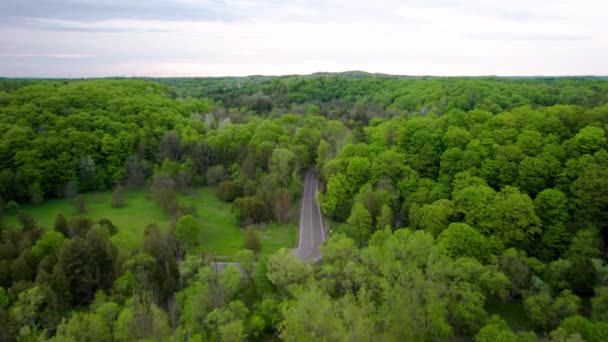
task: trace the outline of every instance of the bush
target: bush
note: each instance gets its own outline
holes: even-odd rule
[[[19,204],[13,200],[9,200],[11,201],[8,201],[5,207],[5,210],[7,214],[14,214],[18,211],[19,207]]]
[[[165,189],[156,189],[154,192],[154,197],[159,206],[170,216],[175,217],[179,212],[179,205],[176,194],[173,190]]]
[[[37,227],[37,222],[35,218],[26,212],[22,210],[17,214],[17,218],[22,228],[22,232],[26,232],[33,229]]]
[[[118,228],[108,219],[104,218],[98,221],[99,226],[100,226],[106,230],[110,236],[113,236],[117,234],[118,232]]]
[[[41,204],[44,200],[44,198],[42,190],[39,184],[40,183],[35,183],[31,186],[30,193],[30,200],[32,204]]]
[[[65,236],[67,237],[70,235],[68,222],[64,215],[61,214],[57,214],[55,219],[54,230],[61,233]]]
[[[74,207],[76,211],[76,213],[80,215],[85,214],[88,212],[88,208],[87,208],[85,200],[83,196],[82,195],[78,195],[74,201]]]
[[[194,217],[197,218],[199,217],[197,208],[193,205],[185,205],[183,206],[179,206],[179,215],[177,216],[182,216],[189,215]]]
[[[255,254],[259,254],[262,248],[261,242],[259,238],[257,233],[252,228],[248,228],[250,229],[247,229],[246,235],[244,243],[244,248],[250,250]]]
[[[209,167],[206,174],[207,182],[208,185],[214,185],[218,184],[227,178],[226,171],[223,165],[218,165],[210,167]]]
[[[126,206],[125,193],[124,189],[121,185],[117,185],[112,194],[112,207],[115,208],[120,208]]]
[[[69,237],[73,237],[77,236],[84,237],[89,230],[93,227],[93,222],[89,219],[81,217],[75,217],[70,220],[69,227]]]
[[[243,191],[242,187],[232,181],[228,180],[220,183],[218,187],[218,196],[223,200],[227,202],[231,202],[242,195]]]
[[[261,223],[270,221],[271,217],[270,213],[267,206],[264,201],[256,197],[242,197],[237,199],[233,202],[232,211],[237,213],[237,217],[241,225],[244,226],[251,224]]]

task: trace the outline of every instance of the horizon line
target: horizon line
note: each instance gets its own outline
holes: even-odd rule
[[[321,71],[309,73],[268,74],[229,75],[190,75],[188,76],[178,75],[173,76],[169,75],[160,76],[146,75],[129,75],[87,76],[67,76],[55,77],[33,76],[6,76],[0,75],[0,79],[25,80],[74,80],[97,79],[114,79],[118,78],[127,79],[161,79],[184,78],[240,78],[263,77],[286,77],[309,76],[321,75],[325,74],[330,75],[336,75],[354,73],[362,74],[362,76],[377,76],[421,78],[607,78],[608,74],[532,74],[528,75],[522,74],[501,75],[495,74],[457,75],[423,74],[394,74],[378,72],[372,72],[357,70],[350,70],[346,71]]]

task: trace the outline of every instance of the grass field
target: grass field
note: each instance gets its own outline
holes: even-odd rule
[[[131,191],[126,193],[126,206],[122,208],[112,208],[111,203],[111,192],[89,193],[83,195],[89,212],[85,216],[95,220],[106,218],[112,221],[119,229],[119,233],[113,237],[113,242],[123,251],[134,250],[141,246],[144,228],[151,223],[156,223],[163,229],[169,229],[169,218],[145,191]],[[231,256],[242,249],[245,233],[237,224],[235,216],[231,213],[231,205],[220,200],[212,188],[201,188],[190,194],[179,194],[180,204],[194,205],[197,209],[200,218],[201,228],[200,233],[203,251],[221,256]],[[262,255],[268,255],[282,247],[295,247],[297,236],[297,226],[293,224],[282,225],[276,224],[271,224],[264,227],[254,227],[259,233],[262,244]],[[56,214],[64,214],[68,219],[76,214],[72,200],[50,200],[40,205],[29,205],[21,206],[19,210],[25,210],[37,219],[40,225],[52,229]],[[9,225],[18,223],[15,216],[9,216],[6,221]]]
[[[491,298],[487,300],[486,306],[486,310],[490,315],[495,314],[500,316],[507,322],[511,329],[518,331],[525,331],[534,330],[528,318],[525,310],[521,301],[512,301],[504,302],[500,300]]]

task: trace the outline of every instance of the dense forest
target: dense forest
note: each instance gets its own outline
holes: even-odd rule
[[[518,341],[608,341],[608,268],[605,242],[608,237],[608,80],[597,78],[461,78],[403,77],[352,72],[275,77],[67,80],[0,80],[0,341],[190,341],[412,341],[433,340]],[[244,249],[233,258],[241,267],[230,266],[218,271],[196,237],[198,219],[192,208],[178,201],[178,195],[208,185],[230,206],[242,229],[272,222],[297,222],[304,172],[315,167],[321,179],[319,201],[330,232],[320,263],[301,261],[287,248],[260,258],[255,235],[249,235]],[[112,190],[112,206],[122,206],[124,193],[135,189],[145,190],[172,219],[169,229],[147,224],[138,250],[119,250],[112,240],[118,229],[109,219],[90,220],[82,194]],[[77,215],[58,214],[52,227],[43,226],[26,209],[58,198],[73,202]]]

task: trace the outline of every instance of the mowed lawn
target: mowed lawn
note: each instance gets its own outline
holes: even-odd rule
[[[150,194],[144,191],[127,191],[126,196],[126,206],[121,208],[112,208],[111,203],[111,192],[88,193],[83,195],[88,211],[84,216],[96,221],[106,217],[119,228],[119,233],[113,237],[113,241],[117,247],[126,252],[137,249],[142,245],[144,228],[149,224],[156,223],[164,230],[169,229],[170,219],[161,209],[152,198]],[[218,198],[212,188],[200,188],[189,194],[179,194],[179,204],[195,206],[199,215],[201,247],[204,252],[221,256],[231,256],[242,249],[245,235],[245,230],[238,226],[235,216],[231,211],[231,204],[224,202]],[[262,227],[254,227],[260,237],[262,244],[262,255],[267,255],[283,247],[294,248],[297,240],[297,226],[293,224],[280,225],[275,223]],[[39,205],[22,205],[19,210],[24,210],[36,218],[41,226],[52,229],[57,214],[62,214],[68,218],[77,215],[72,200],[60,199],[53,199]],[[10,225],[17,225],[16,216],[8,216],[5,222]]]

